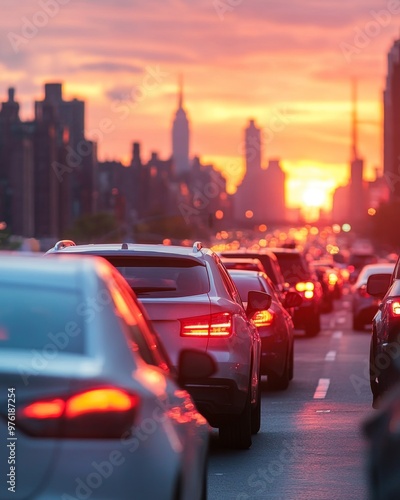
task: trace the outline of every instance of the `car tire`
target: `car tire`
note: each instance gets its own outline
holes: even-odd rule
[[[287,359],[285,365],[282,375],[278,375],[271,372],[268,376],[267,383],[267,387],[272,390],[277,390],[282,391],[287,389],[289,385],[290,379],[290,359]]]
[[[374,358],[373,338],[371,338],[370,353],[369,368],[370,386],[373,400],[372,403],[372,407],[376,410],[379,406],[379,402],[381,398],[382,394],[379,384],[376,379],[376,373],[377,373],[375,365]]]
[[[252,441],[252,424],[251,391],[249,390],[247,397],[245,406],[241,414],[231,421],[219,427],[219,436],[221,444],[227,448],[236,449],[247,449],[251,447]]]
[[[202,490],[200,499],[203,500],[207,500],[208,494],[208,476],[207,457],[204,464],[203,480],[202,483]]]
[[[173,500],[181,500],[182,498],[182,480],[181,476],[179,476],[176,481],[175,489],[174,493]]]
[[[289,360],[289,379],[290,381],[293,380],[294,376],[294,342],[292,342],[291,350]]]
[[[261,427],[261,388],[260,384],[261,380],[261,375],[259,372],[259,383],[257,395],[257,399],[256,404],[254,408],[252,408],[251,415],[251,432],[253,435],[258,433]]]
[[[320,331],[321,329],[320,314],[319,312],[315,312],[314,314],[310,316],[309,321],[306,326],[305,329],[305,333],[307,337],[313,337],[317,335]]]

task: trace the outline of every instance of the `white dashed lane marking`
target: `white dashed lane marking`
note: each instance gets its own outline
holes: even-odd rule
[[[330,383],[330,379],[328,378],[320,378],[318,384],[314,394],[313,399],[324,399],[326,396]]]
[[[334,361],[336,358],[336,351],[334,351],[332,350],[327,353],[325,357],[325,361]]]

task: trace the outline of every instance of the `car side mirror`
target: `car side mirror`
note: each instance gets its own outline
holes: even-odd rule
[[[217,370],[216,362],[208,353],[201,351],[187,349],[180,352],[178,363],[178,380],[182,385],[189,380],[207,378],[213,375]]]
[[[303,303],[303,299],[301,295],[299,293],[290,291],[286,293],[285,298],[283,304],[286,309],[294,308],[299,307]]]
[[[271,296],[265,292],[259,291],[252,291],[254,290],[248,292],[248,296],[246,312],[248,318],[251,319],[254,314],[259,311],[266,310],[271,306],[272,300]]]
[[[367,281],[367,293],[371,295],[379,298],[383,298],[387,291],[391,283],[392,278],[392,274],[383,273],[379,274],[374,274],[370,276]]]

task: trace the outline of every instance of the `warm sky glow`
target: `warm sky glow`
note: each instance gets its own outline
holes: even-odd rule
[[[359,93],[359,152],[365,159],[366,177],[373,178],[374,168],[382,165],[381,100],[385,77],[387,52],[400,31],[400,2],[393,0],[325,0],[248,0],[218,3],[228,7],[225,13],[216,11],[217,1],[191,0],[3,0],[0,22],[2,41],[0,48],[0,97],[5,101],[8,87],[14,86],[24,120],[33,117],[33,100],[43,98],[44,82],[63,81],[65,99],[76,97],[86,100],[86,135],[97,140],[100,159],[130,159],[132,141],[141,142],[145,161],[153,150],[167,158],[171,153],[171,124],[177,104],[176,92],[179,72],[184,75],[185,105],[191,125],[191,155],[197,154],[227,173],[231,186],[235,186],[243,174],[242,149],[244,128],[251,117],[264,130],[263,164],[267,164],[269,158],[280,158],[288,179],[286,189],[290,207],[305,204],[304,193],[316,186],[325,195],[320,204],[329,205],[332,189],[348,180],[350,151],[351,77],[357,77]],[[99,130],[104,119],[111,121],[111,129]]]

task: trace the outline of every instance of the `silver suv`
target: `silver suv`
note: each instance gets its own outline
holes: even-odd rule
[[[47,253],[88,254],[102,256],[115,266],[126,279],[147,311],[156,331],[163,342],[173,365],[177,365],[180,352],[184,349],[198,349],[211,355],[217,363],[217,371],[213,376],[186,382],[185,387],[192,395],[200,412],[206,417],[212,427],[219,428],[220,439],[225,446],[242,449],[251,447],[251,435],[259,432],[261,399],[260,388],[260,361],[261,345],[259,335],[251,320],[255,312],[268,308],[272,298],[263,292],[255,291],[249,293],[248,304],[245,310],[237,289],[217,254],[196,242],[193,247],[137,244],[105,244],[77,245],[70,241],[60,241]]]

